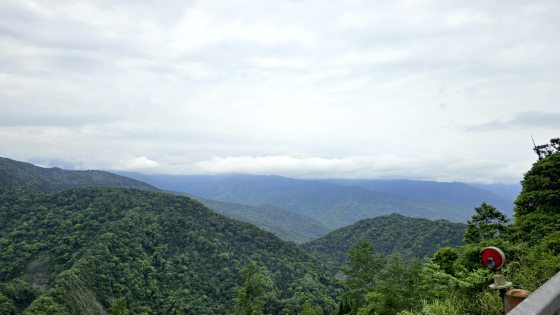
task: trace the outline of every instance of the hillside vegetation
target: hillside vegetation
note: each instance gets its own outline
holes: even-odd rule
[[[534,291],[560,270],[560,139],[552,139],[550,144],[535,147],[539,159],[525,175],[522,184],[522,190],[516,201],[514,220],[510,225],[506,216],[491,205],[483,203],[475,209],[475,215],[469,220],[465,234],[466,244],[456,248],[442,247],[427,261],[405,258],[398,254],[388,257],[377,251],[375,245],[367,241],[362,241],[354,245],[348,254],[346,262],[341,270],[344,276],[341,282],[345,287],[339,306],[339,314],[389,314],[412,315],[461,314],[483,314],[494,315],[503,314],[503,307],[497,292],[488,290],[488,286],[492,281],[492,272],[480,263],[480,251],[486,246],[496,246],[502,249],[506,256],[506,264],[503,271],[507,280],[512,282],[515,288]]]
[[[270,205],[264,205],[252,206],[234,203],[223,202],[202,198],[192,197],[198,200],[210,209],[229,217],[254,224],[263,229],[271,232],[283,239],[288,241],[292,241],[298,244],[306,242],[317,238],[328,233],[330,229],[317,221],[302,215],[295,213]]]
[[[334,312],[335,283],[319,266],[315,260],[295,246],[251,225],[226,218],[209,210],[190,198],[161,193],[127,189],[105,188],[81,188],[55,193],[39,193],[16,189],[4,189],[0,195],[0,314],[24,313],[29,314],[102,314],[111,307],[128,309],[135,314],[143,312],[150,314],[211,314],[232,313],[236,304],[235,288],[243,284],[241,271],[251,260],[266,271],[273,283],[266,300],[266,311],[272,313],[298,313],[306,303],[319,307],[329,313]]]
[[[58,168],[43,168],[27,163],[0,157],[0,188],[15,187],[24,187],[28,189],[47,192],[51,192],[80,187],[110,187],[133,188],[150,191],[159,191],[159,189],[141,181],[107,172],[94,170],[80,171],[63,170]],[[270,205],[263,205],[253,206],[215,201],[209,199],[197,198],[208,207],[215,211],[231,218],[255,224],[259,227],[272,232],[283,239],[298,243],[302,243],[326,234],[330,229],[313,219]]]
[[[499,315],[503,312],[499,294],[488,290],[493,273],[480,263],[480,250],[487,246],[498,246],[505,252],[507,259],[503,272],[516,288],[533,291],[560,270],[560,139],[552,139],[551,144],[534,147],[539,159],[524,176],[521,192],[516,200],[513,221],[490,204],[483,202],[473,210],[474,215],[464,224],[405,217],[395,214],[361,221],[298,247],[252,225],[227,218],[206,208],[203,204],[188,197],[133,189],[98,187],[86,187],[54,192],[43,192],[24,187],[14,179],[3,177],[4,183],[16,183],[0,187],[0,314],[273,314],[398,314],[402,315],[475,314]],[[300,183],[317,203],[323,186],[316,186],[317,192]],[[464,244],[456,247],[461,242],[460,231],[464,231]],[[338,281],[331,275],[339,270]],[[289,181],[287,191],[295,189]],[[287,181],[274,181],[279,185]]]
[[[386,255],[398,254],[405,257],[414,258],[431,257],[439,248],[448,246],[455,247],[463,244],[463,235],[466,228],[465,224],[451,222],[443,220],[431,221],[426,219],[405,217],[397,214],[362,220],[349,226],[338,229],[320,238],[307,243],[302,246],[305,250],[314,255],[324,262],[329,262],[332,271],[342,266],[346,260],[348,251],[362,241],[366,241],[372,244],[376,252]]]
[[[133,188],[151,191],[158,191],[158,189],[150,185],[140,181],[106,172],[97,170],[75,171],[63,170],[59,168],[43,168],[27,163],[0,157],[0,188],[15,187],[24,187],[40,191],[51,192],[80,187],[91,186],[105,186],[110,187]]]

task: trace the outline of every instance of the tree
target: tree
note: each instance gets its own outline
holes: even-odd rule
[[[265,267],[260,267],[252,260],[243,268],[242,273],[244,283],[242,287],[236,287],[235,289],[237,305],[237,313],[241,315],[258,315],[263,314],[263,307],[268,293],[273,290],[274,285],[271,279],[268,275]]]
[[[538,155],[539,159],[540,160],[541,160],[555,153],[560,151],[560,138],[552,138],[554,139],[550,139],[550,143],[549,144],[539,145],[534,144],[534,146],[533,151]]]
[[[0,284],[0,294],[2,294],[11,301],[16,308],[20,310],[24,309],[36,298],[37,294],[36,290],[32,287],[30,283],[19,278],[16,278],[11,281],[4,284]]]
[[[484,202],[479,207],[475,208],[476,212],[468,222],[466,231],[464,237],[466,243],[477,243],[484,240],[489,240],[495,238],[506,231],[508,221],[508,217],[492,206]]]
[[[348,253],[348,260],[345,267],[342,267],[341,270],[346,277],[342,282],[348,289],[346,296],[348,303],[353,311],[357,309],[364,303],[364,297],[367,292],[374,289],[377,277],[383,269],[386,263],[386,258],[382,255],[375,255],[373,245],[366,241],[361,241]]]
[[[321,307],[319,306],[313,306],[308,302],[304,304],[302,312],[301,311],[300,315],[316,315],[323,314],[323,311]]]
[[[534,244],[538,242],[545,236],[556,231],[560,230],[560,152],[556,152],[539,159],[525,175],[522,184],[522,191],[515,201],[516,207],[514,208],[515,216],[515,221],[513,225],[515,233],[515,238],[520,241],[522,240],[530,244]]]
[[[111,307],[111,315],[128,315],[128,311],[126,307],[126,304],[124,298],[117,298]]]
[[[458,252],[454,249],[450,247],[443,247],[436,252],[431,260],[440,267],[444,271],[448,274],[454,275],[453,266],[455,262],[459,257]]]
[[[406,259],[398,255],[392,255],[389,259],[378,277],[375,289],[367,293],[365,297],[366,301],[366,305],[358,311],[357,315],[376,314],[396,314],[400,311],[408,309],[413,309],[417,306],[420,299],[420,291],[418,287],[420,283],[421,263],[419,259]]]
[[[0,294],[0,314],[10,315],[18,313],[15,306],[12,301],[1,293]]]

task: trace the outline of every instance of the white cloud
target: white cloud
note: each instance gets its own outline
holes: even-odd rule
[[[121,165],[117,167],[117,169],[134,170],[141,170],[146,169],[157,168],[160,164],[156,161],[150,159],[144,156],[140,156],[140,157],[133,158],[126,161]]]
[[[255,60],[255,64],[261,67],[274,69],[275,68],[301,69],[307,68],[311,64],[309,61],[302,59],[295,59],[283,58],[272,56],[267,56],[269,57],[258,58]]]
[[[478,158],[474,159],[449,159],[442,156],[418,156],[406,158],[395,156],[362,156],[338,158],[284,156],[253,156],[215,157],[206,161],[197,162],[192,168],[198,172],[214,174],[243,173],[266,175],[274,174],[302,178],[392,178],[450,181],[458,181],[481,182],[487,183],[496,181],[513,182],[517,181],[520,173],[525,171],[527,166],[522,163],[508,163],[504,161],[496,161]]]
[[[478,11],[478,12],[471,9],[463,9],[449,12],[445,17],[445,22],[447,26],[452,27],[472,26],[490,23],[493,21],[486,13]]]
[[[560,2],[543,0],[532,4],[504,1],[452,3],[441,0],[419,1],[365,1],[329,2],[314,0],[292,1],[168,1],[165,6],[156,1],[24,1],[8,0],[0,2],[0,137],[0,155],[39,161],[65,161],[66,165],[91,168],[139,167],[150,166],[148,171],[191,172],[253,171],[270,173],[276,171],[297,176],[391,176],[425,178],[491,178],[505,180],[534,160],[529,134],[543,142],[557,135],[558,130],[548,117],[547,124],[536,126],[523,118],[525,113],[556,113],[559,102],[560,43],[558,38]],[[480,132],[467,132],[468,127],[478,126]]]

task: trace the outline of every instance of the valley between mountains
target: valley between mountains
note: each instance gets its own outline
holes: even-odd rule
[[[231,314],[354,314],[367,305],[377,305],[379,314],[391,314],[413,308],[414,301],[425,297],[411,295],[395,285],[393,277],[406,277],[407,287],[427,285],[438,272],[447,282],[433,288],[444,291],[447,284],[466,294],[477,287],[488,275],[474,267],[471,255],[479,248],[464,238],[476,226],[470,218],[488,204],[499,205],[504,213],[512,213],[513,201],[483,188],[460,183],[444,183],[413,181],[325,180],[301,180],[275,176],[235,175],[211,176],[180,176],[127,173],[115,174],[103,171],[76,171],[39,167],[23,162],[0,157],[0,314]],[[501,227],[492,236],[475,234],[483,244],[506,234]],[[371,291],[385,294],[382,305],[364,294]],[[400,294],[406,302],[400,306],[393,304]],[[506,245],[511,254],[521,250],[513,245]],[[372,263],[370,267],[356,267],[358,261]],[[483,305],[494,305],[489,296]],[[496,239],[503,245],[511,241]],[[480,276],[475,282],[472,272]]]

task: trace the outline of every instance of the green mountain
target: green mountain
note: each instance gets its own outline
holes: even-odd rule
[[[235,203],[230,203],[195,197],[192,197],[203,203],[206,207],[224,215],[235,219],[254,224],[263,229],[271,232],[283,239],[300,244],[317,238],[328,233],[330,229],[315,220],[299,214],[295,213],[270,205],[264,205],[252,206]]]
[[[450,204],[425,201],[382,193],[359,187],[334,184],[316,181],[291,179],[278,176],[235,175],[205,176],[159,175],[147,175],[135,173],[123,173],[129,176],[144,181],[162,189],[184,192],[210,199],[251,205],[270,204],[312,218],[333,229],[353,223],[361,219],[394,213],[398,213],[408,216],[435,219],[447,219],[453,221],[466,221],[473,214],[473,209],[467,209]]]
[[[63,170],[59,168],[42,168],[29,163],[22,162],[0,157],[0,188],[11,187],[25,187],[39,191],[50,192],[86,186],[102,186],[128,188],[133,188],[151,191],[157,191],[158,189],[140,181],[107,172],[95,170],[79,171],[75,171]]]
[[[208,209],[198,202],[186,197],[157,192],[115,188],[87,187],[52,193],[33,192],[20,188],[0,189],[0,314],[105,314],[111,307],[113,311],[127,309],[133,314],[220,314],[231,313],[236,303],[234,288],[243,284],[241,271],[251,260],[266,270],[269,277],[275,283],[267,293],[265,311],[269,313],[300,313],[305,303],[320,306],[328,315],[335,311],[336,286],[334,280],[323,271],[317,261],[296,246],[252,225],[227,218]]]
[[[27,163],[0,157],[0,187],[24,187],[40,191],[51,192],[80,187],[91,186],[119,187],[124,188],[133,188],[150,191],[159,191],[156,187],[137,180],[103,171],[92,170],[84,171],[77,171],[63,170],[59,168],[43,168]],[[329,229],[320,223],[310,218],[276,207],[269,205],[250,206],[238,204],[214,201],[207,199],[197,198],[211,209],[229,217],[254,224],[261,228],[272,232],[286,240],[302,243],[316,238],[327,233]]]
[[[444,220],[431,221],[427,219],[406,217],[396,214],[365,219],[351,225],[335,230],[320,238],[302,245],[304,250],[318,257],[321,261],[328,262],[333,269],[343,265],[349,251],[353,246],[361,241],[367,241],[373,244],[376,252],[388,255],[399,254],[408,257],[431,257],[439,248],[447,246],[456,247],[463,244],[463,235],[466,228],[465,224],[451,222]]]

